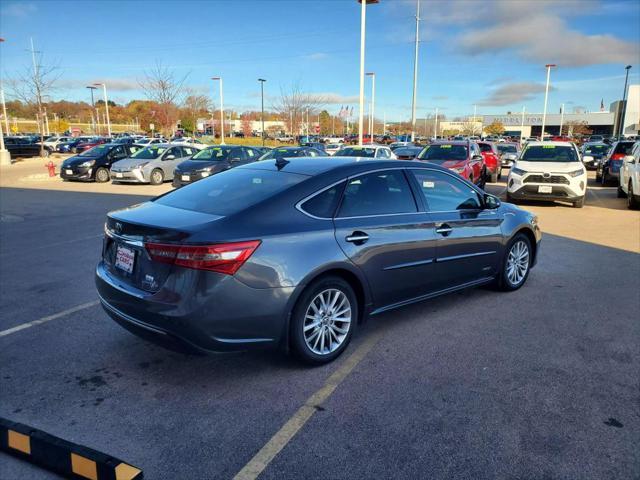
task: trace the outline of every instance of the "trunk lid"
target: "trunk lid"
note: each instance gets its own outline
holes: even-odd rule
[[[145,242],[170,243],[182,243],[202,227],[223,217],[216,215],[180,209],[151,202],[146,202],[129,208],[109,213],[105,227],[105,236],[103,244],[103,259],[106,269],[123,283],[148,292],[157,292],[161,287],[175,266],[152,260],[145,248]]]

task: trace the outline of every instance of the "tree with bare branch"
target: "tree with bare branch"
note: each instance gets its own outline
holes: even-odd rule
[[[160,125],[162,131],[166,134],[173,133],[174,128],[179,116],[178,105],[181,101],[185,90],[184,84],[190,74],[188,73],[182,77],[178,77],[170,68],[166,66],[160,61],[156,61],[155,65],[149,70],[145,71],[145,77],[139,81],[140,86],[148,98],[158,104],[159,108],[154,117]]]
[[[194,89],[187,88],[186,91],[187,96],[184,100],[182,107],[182,116],[185,116],[191,120],[190,124],[192,127],[191,129],[194,136],[197,129],[197,119],[202,116],[207,117],[211,106],[211,102],[207,96],[197,93]],[[185,125],[184,119],[182,119],[182,125]]]
[[[40,155],[44,156],[45,151],[44,146],[44,139],[45,129],[44,125],[45,117],[44,111],[46,98],[48,98],[55,87],[55,83],[60,77],[59,68],[55,65],[46,65],[44,62],[44,53],[33,51],[33,41],[31,50],[33,63],[32,67],[27,67],[15,77],[8,79],[9,93],[15,98],[29,106],[35,106],[37,110],[36,117],[41,139],[40,146]]]
[[[288,126],[293,135],[301,133],[307,123],[311,123],[311,119],[318,114],[318,109],[326,103],[326,99],[321,95],[304,92],[300,82],[293,82],[290,86],[286,87],[280,86],[280,97],[272,104],[272,109],[279,113],[282,121]]]

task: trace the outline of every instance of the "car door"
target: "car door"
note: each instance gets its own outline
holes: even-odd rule
[[[128,156],[127,151],[123,145],[119,145],[111,150],[106,157],[107,161],[105,165],[108,169],[114,163],[127,157]]]
[[[481,151],[477,144],[473,143],[470,143],[469,148],[470,163],[473,174],[474,181],[477,182],[481,175],[484,162]]]
[[[422,203],[418,204],[403,169],[384,169],[358,175],[348,179],[337,215],[334,219],[336,240],[345,254],[365,275],[373,293],[373,299],[376,310],[419,297],[434,290],[437,283],[433,273],[436,242],[434,225],[422,209]]]
[[[483,209],[483,199],[475,189],[455,175],[447,172],[425,168],[410,169],[415,179],[416,185],[422,193],[430,218],[434,222],[437,241],[437,247],[434,273],[441,283],[442,288],[451,288],[489,278],[495,275],[500,261],[499,254],[502,241],[502,214],[496,209]]]

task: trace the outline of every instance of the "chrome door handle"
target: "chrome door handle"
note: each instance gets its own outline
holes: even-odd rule
[[[444,236],[448,236],[453,230],[448,224],[442,224],[436,228],[435,232]]]
[[[354,232],[345,238],[346,241],[349,242],[356,244],[360,244],[364,243],[368,241],[369,237],[366,233],[358,231]]]

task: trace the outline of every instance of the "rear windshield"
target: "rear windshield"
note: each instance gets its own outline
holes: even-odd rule
[[[81,153],[79,156],[88,157],[98,157],[109,151],[109,150],[113,147],[102,144],[104,145],[99,145]]]
[[[417,158],[421,160],[434,161],[461,161],[467,159],[467,148],[463,145],[455,145],[445,144],[443,145],[431,145],[426,147]]]
[[[607,144],[603,144],[601,145],[587,145],[584,152],[587,154],[592,153],[598,154],[602,154],[606,153],[609,149],[610,148]]]
[[[138,159],[154,159],[159,157],[167,148],[155,146],[150,146],[145,148],[134,153],[131,157]]]
[[[376,148],[358,147],[345,147],[336,152],[335,156],[360,157],[374,158],[376,151]]]
[[[634,144],[634,142],[620,142],[616,145],[614,153],[617,154],[630,155],[632,152]]]
[[[481,152],[492,152],[493,150],[490,144],[482,143],[477,144],[479,145]]]
[[[547,145],[541,145],[537,146],[531,146],[527,147],[520,160],[534,162],[577,162],[578,160],[574,147],[569,146]]]
[[[517,148],[513,145],[509,145],[499,144],[497,147],[499,152],[502,153],[517,153]]]
[[[242,168],[237,168],[223,172],[181,188],[159,198],[155,201],[160,204],[182,209],[223,216],[230,215],[256,204],[279,192],[284,190],[304,180],[307,176],[287,172]]]
[[[229,155],[233,148],[215,147],[207,148],[196,153],[190,160],[213,161],[221,161],[226,159]]]
[[[260,156],[260,160],[276,159],[289,158],[295,157],[304,156],[306,151],[304,149],[286,148],[275,148],[270,151],[261,157]]]

